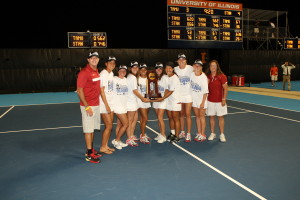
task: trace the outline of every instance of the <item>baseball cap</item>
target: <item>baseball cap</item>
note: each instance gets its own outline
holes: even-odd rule
[[[131,63],[131,67],[136,66],[138,66],[138,62],[136,61],[132,61]]]
[[[156,62],[155,67],[155,69],[159,68],[163,68],[163,63],[160,62]]]
[[[194,65],[195,64],[203,65],[202,61],[199,59],[198,59],[194,61]]]
[[[140,69],[145,68],[147,68],[147,65],[145,63],[141,63],[139,67]]]
[[[169,61],[165,63],[165,66],[172,66],[170,67],[174,68],[174,63],[170,61]]]
[[[123,69],[127,70],[127,66],[123,64],[121,64],[118,69],[118,70]]]
[[[88,58],[90,58],[94,56],[98,57],[99,59],[99,55],[98,52],[89,52]]]
[[[184,54],[178,54],[178,59],[186,59],[186,55]]]
[[[110,56],[105,60],[108,61],[112,61],[112,60],[116,61],[116,57],[112,56]]]

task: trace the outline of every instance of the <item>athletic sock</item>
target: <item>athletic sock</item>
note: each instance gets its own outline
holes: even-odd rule
[[[88,153],[89,155],[93,153],[92,149],[88,149]]]
[[[171,130],[171,134],[175,135],[175,130]]]

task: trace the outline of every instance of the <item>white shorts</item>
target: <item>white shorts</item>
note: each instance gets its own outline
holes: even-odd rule
[[[188,95],[186,96],[182,96],[180,97],[181,103],[192,103],[192,95]]]
[[[114,113],[119,114],[123,114],[127,113],[127,107],[124,107],[124,105],[117,105],[119,106],[115,105],[114,106]]]
[[[127,111],[137,111],[138,109],[139,108],[137,103],[131,103],[127,102]]]
[[[197,101],[193,100],[192,107],[199,108],[200,108],[200,105],[202,101],[202,99],[199,101]],[[207,109],[207,104],[208,104],[206,100],[204,104],[204,109]]]
[[[227,105],[223,106],[222,107],[221,102],[216,102],[218,103],[208,101],[207,106],[206,115],[209,116],[223,116],[228,114],[227,111]]]
[[[170,103],[168,100],[167,103],[166,110],[173,111],[181,111],[181,109],[182,105],[179,103]]]
[[[164,100],[160,102],[154,102],[152,103],[152,107],[155,109],[166,109],[167,105],[167,102],[168,101]]]
[[[278,75],[271,75],[271,80],[273,81],[277,81],[278,79]]]
[[[150,108],[151,107],[151,103],[149,102],[142,102],[139,98],[138,101],[138,107],[141,108]]]
[[[108,113],[106,109],[105,105],[102,101],[100,104],[100,112],[101,114],[105,114]],[[108,102],[109,107],[110,105],[111,112],[115,111],[114,110],[114,106]]]
[[[82,115],[82,120],[83,132],[86,133],[94,133],[94,130],[100,130],[101,125],[100,110],[99,106],[90,106],[94,113],[94,115],[93,116],[89,116],[86,111],[84,106],[80,106],[81,111]]]

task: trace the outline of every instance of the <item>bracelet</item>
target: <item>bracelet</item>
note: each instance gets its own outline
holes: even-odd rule
[[[90,109],[90,106],[89,106],[84,109],[86,110]]]
[[[227,99],[223,99],[221,100],[225,100]]]

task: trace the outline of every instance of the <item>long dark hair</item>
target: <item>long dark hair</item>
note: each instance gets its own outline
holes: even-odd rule
[[[211,60],[208,65],[208,67],[205,73],[207,76],[211,74],[210,66],[212,62],[215,62],[217,66],[217,75],[224,74],[221,69],[220,66],[219,62],[216,60]]]

